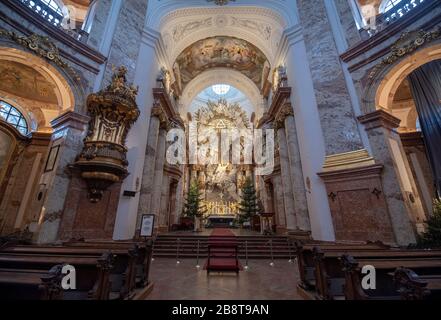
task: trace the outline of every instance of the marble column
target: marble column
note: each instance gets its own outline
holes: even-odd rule
[[[163,186],[164,174],[165,155],[166,149],[166,130],[162,128],[159,130],[157,149],[155,162],[155,167],[153,184],[151,180],[149,182],[152,188],[150,204],[150,213],[156,215],[156,221],[161,222],[161,198]]]
[[[191,170],[190,177],[189,186],[191,186],[191,184],[198,181],[198,172],[194,166],[193,166]]]
[[[206,193],[205,189],[206,175],[204,171],[202,170],[198,172],[198,181],[200,188],[200,190],[199,188],[202,198],[202,199],[206,199]]]
[[[416,193],[412,193],[412,182],[410,179],[411,175],[408,171],[409,165],[404,154],[399,136],[393,129],[399,126],[400,120],[382,110],[378,110],[360,117],[359,121],[365,125],[371,145],[374,158],[380,163],[384,165],[382,181],[383,185],[383,191],[387,204],[396,240],[399,245],[406,245],[410,243],[414,243],[416,239],[415,234],[414,223],[418,223],[418,219],[423,219],[423,213],[420,217],[418,207],[420,200]]]
[[[138,230],[140,225],[142,214],[150,214],[151,196],[153,190],[152,186],[152,182],[154,178],[155,168],[155,161],[157,150],[159,133],[160,121],[158,115],[152,115],[150,122],[144,166],[142,178],[139,202],[137,220],[136,225]]]
[[[183,209],[184,189],[184,183],[185,183],[183,178],[181,178],[178,183],[176,189],[176,199],[175,212],[172,213],[172,220],[170,221],[170,225],[177,224],[179,221],[179,217],[181,216]]]
[[[305,187],[299,148],[295,120],[293,115],[290,114],[286,116],[284,121],[287,144],[289,159],[291,180],[294,199],[295,214],[296,216],[298,228],[304,231],[310,231],[310,226]],[[290,105],[289,107],[292,112],[292,108]]]
[[[298,228],[296,217],[294,199],[292,189],[292,185],[290,175],[290,166],[288,152],[286,137],[284,128],[279,128],[277,132],[278,141],[279,147],[279,152],[281,172],[281,177],[283,189],[283,194],[286,219],[286,226],[288,230],[293,231]]]

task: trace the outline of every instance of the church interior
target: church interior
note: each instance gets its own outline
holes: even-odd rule
[[[0,10],[0,300],[434,300],[441,299],[441,35],[441,0],[1,0]],[[372,266],[375,276],[366,287],[366,271]]]

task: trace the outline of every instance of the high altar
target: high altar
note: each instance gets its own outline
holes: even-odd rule
[[[198,164],[190,166],[190,171],[191,181],[197,181],[202,192],[204,203],[207,209],[206,217],[215,216],[235,216],[239,213],[239,208],[241,189],[247,178],[253,179],[253,166],[245,164],[233,164],[231,152],[230,153],[228,163],[224,163],[221,153],[221,134],[222,130],[237,129],[250,129],[251,126],[248,117],[239,104],[229,104],[225,99],[221,99],[216,103],[209,101],[206,106],[199,109],[194,115],[197,126],[198,137],[193,137],[194,141],[198,141],[198,150],[203,150],[207,159],[216,159],[205,165]],[[217,135],[217,139],[219,144],[217,150],[213,150],[207,137],[210,133]],[[241,141],[241,152],[243,149],[243,142]],[[243,153],[241,156],[241,163],[243,163]]]

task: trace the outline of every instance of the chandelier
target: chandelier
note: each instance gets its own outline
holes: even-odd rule
[[[227,4],[231,1],[234,2],[237,0],[207,0],[207,2],[213,2],[217,5],[222,6]]]

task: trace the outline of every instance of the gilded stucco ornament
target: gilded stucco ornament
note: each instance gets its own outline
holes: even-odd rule
[[[89,188],[89,198],[91,202],[99,202],[104,192],[111,184],[122,181],[128,174],[127,168],[128,164],[126,157],[127,149],[125,145],[126,138],[129,130],[139,117],[140,112],[135,101],[138,89],[127,84],[126,77],[127,69],[124,67],[119,67],[114,73],[111,84],[103,90],[88,96],[87,101],[88,112],[91,117],[88,134],[85,139],[83,151],[77,158],[75,166],[80,169],[82,178],[86,180]]]
[[[285,120],[288,116],[294,116],[294,112],[292,107],[291,104],[287,103],[282,107],[276,116],[273,124],[275,129],[277,130],[281,128],[284,128],[284,124]]]
[[[33,53],[54,63],[58,66],[66,70],[77,80],[81,79],[76,72],[70,67],[68,63],[64,61],[61,57],[58,49],[56,45],[51,41],[50,41],[49,37],[36,34],[33,34],[29,36],[21,36],[12,31],[8,31],[0,28],[0,37],[8,39],[13,41],[23,47],[33,52]]]
[[[437,27],[437,28],[431,31],[424,31],[424,30],[409,32],[404,32],[400,37],[391,47],[391,52],[387,57],[383,58],[381,62],[375,66],[369,74],[369,79],[373,79],[377,75],[379,71],[386,67],[386,66],[394,63],[403,57],[407,55],[412,53],[422,46],[435,40],[441,37],[441,27]]]

